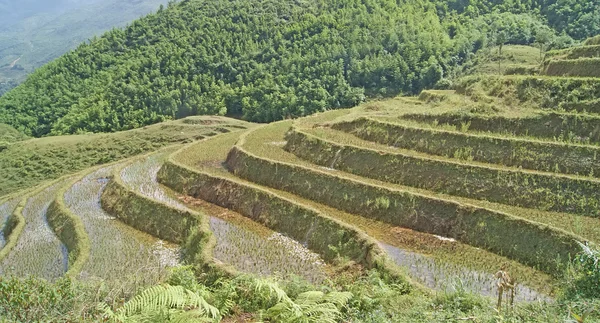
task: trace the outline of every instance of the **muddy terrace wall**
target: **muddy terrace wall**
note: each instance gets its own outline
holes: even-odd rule
[[[385,152],[342,145],[316,137],[295,129],[288,133],[286,149],[296,155],[319,165],[331,167],[354,174],[387,182],[405,185],[453,195],[551,211],[567,212],[596,217],[600,216],[600,199],[597,194],[600,190],[600,180],[579,179],[558,175],[498,169],[480,166]]]
[[[397,226],[407,227],[419,231],[453,238],[476,247],[480,247],[510,258],[552,274],[561,274],[560,263],[569,261],[571,255],[575,255],[579,250],[575,237],[565,232],[502,213],[490,210],[383,187],[371,185],[307,168],[260,158],[253,155],[236,146],[231,151],[226,162],[229,169],[238,176],[257,183],[290,192],[309,199],[352,213],[382,221]]]
[[[74,184],[83,178],[83,176],[64,186],[58,192],[54,200],[50,205],[47,212],[47,219],[49,224],[59,239],[66,247],[68,251],[68,269],[66,276],[73,278],[78,275],[89,258],[90,254],[90,242],[89,237],[81,220],[78,216],[72,213],[65,204],[64,199],[65,192]]]
[[[469,134],[442,130],[415,127],[383,122],[367,118],[360,118],[352,121],[333,124],[331,128],[353,134],[362,139],[390,146],[414,150],[426,153],[460,159],[471,159],[476,161],[550,172],[557,171],[563,173],[600,176],[600,147],[570,145],[566,144]]]
[[[432,124],[436,123],[454,126],[460,129],[464,127],[470,130],[503,134],[511,134],[519,136],[527,136],[585,143],[600,143],[600,117],[596,116],[579,114],[546,113],[535,116],[518,118],[510,118],[499,116],[494,116],[470,114],[442,114],[438,115],[418,114],[408,114],[403,116],[404,119]]]
[[[335,262],[343,258],[354,261],[368,268],[376,268],[384,275],[402,285],[408,293],[411,285],[400,270],[378,245],[374,240],[359,232],[354,228],[330,218],[318,212],[276,195],[253,186],[194,170],[170,160],[165,163],[158,174],[159,181],[165,185],[177,191],[235,211],[273,230],[286,234],[297,241],[306,243],[308,248],[318,253],[328,262]]]
[[[118,177],[122,168],[115,168],[114,174],[101,196],[102,208],[108,213],[116,217],[130,226],[164,240],[176,243],[181,245],[183,260],[187,263],[206,269],[215,269],[212,257],[212,252],[215,242],[209,227],[207,218],[199,214],[174,208],[148,198],[129,190]]]
[[[579,59],[557,60],[550,60],[546,62],[546,66],[544,74],[550,76],[568,76],[591,77],[600,77],[600,58],[577,58]]]

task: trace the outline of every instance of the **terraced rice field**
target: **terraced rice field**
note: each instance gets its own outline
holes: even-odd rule
[[[157,173],[171,151],[154,154],[131,164],[123,169],[120,173],[121,178],[128,187],[150,198],[176,208],[185,210],[191,208],[210,217],[209,225],[217,241],[213,253],[214,258],[221,262],[232,266],[239,271],[267,276],[274,275],[282,277],[301,276],[312,282],[318,283],[325,278],[325,263],[318,255],[312,252],[296,241],[266,228],[236,213],[199,200],[184,198],[180,201],[172,197],[174,193],[162,187],[157,181]]]
[[[6,201],[0,203],[0,251],[4,247],[5,243],[4,230],[3,230],[8,219],[14,211],[20,201],[19,198],[13,198]]]
[[[531,268],[497,255],[453,241],[444,243],[443,238],[419,233],[370,219],[366,219],[313,203],[313,206],[322,208],[326,213],[358,227],[388,246],[388,252],[393,251],[389,254],[402,265],[414,271],[415,279],[433,288],[440,288],[454,284],[457,277],[462,277],[465,282],[463,285],[469,290],[476,291],[489,295],[493,293],[493,274],[502,267],[507,265],[514,274],[518,276],[522,284],[521,299],[531,300],[541,298],[540,293],[544,294],[551,292],[548,288],[552,279],[547,275]],[[315,169],[315,170],[344,176],[369,183],[375,183],[368,179],[341,172],[331,168],[312,164],[301,159],[283,149],[285,132],[292,123],[283,122],[262,128],[251,133],[246,137],[242,146],[259,157]],[[293,193],[298,191],[290,190],[290,186],[283,184],[277,187]],[[426,257],[419,255],[415,251],[421,252],[431,257]],[[282,180],[291,180],[282,174]],[[435,247],[428,248],[423,245],[430,245]],[[410,254],[410,257],[397,256]],[[303,203],[311,203],[304,199]]]
[[[496,278],[489,272],[475,271],[463,266],[447,262],[420,254],[382,243],[383,247],[393,260],[399,265],[407,269],[410,276],[426,286],[435,290],[441,290],[449,292],[453,292],[464,290],[473,293],[478,293],[485,296],[493,297],[497,295],[496,282]],[[525,285],[521,284],[516,286],[515,301],[550,301],[551,298]]]
[[[91,242],[91,252],[88,260],[79,276],[83,280],[106,280],[114,288],[141,287],[157,283],[167,274],[167,269],[178,264],[179,258],[176,248],[140,231],[135,230],[112,217],[102,210],[100,203],[100,196],[108,181],[108,177],[112,174],[113,167],[107,167],[95,171],[87,175],[68,189],[64,196],[67,207],[75,214],[80,217]]]
[[[59,240],[49,226],[46,217],[46,213],[56,193],[65,183],[59,182],[42,189],[28,198],[25,206],[22,211],[25,222],[24,228],[18,239],[17,244],[10,251],[6,258],[0,262],[0,275],[7,276],[15,276],[22,277],[33,276],[50,280],[54,280],[60,277],[66,272],[68,264],[68,255],[66,247]]]

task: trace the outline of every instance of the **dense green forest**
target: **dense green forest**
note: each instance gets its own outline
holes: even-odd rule
[[[26,76],[37,68],[62,55],[95,35],[100,35],[104,32],[114,27],[123,27],[128,23],[142,16],[157,10],[161,3],[167,4],[167,0],[24,0],[17,1],[10,0],[0,0],[0,96],[20,83],[25,80]]]
[[[529,1],[440,1],[414,0],[399,2],[387,0],[233,1],[174,1],[158,12],[136,21],[125,29],[115,29],[91,41],[34,72],[25,83],[0,98],[0,122],[7,123],[29,135],[38,136],[87,132],[108,132],[134,128],[168,119],[200,114],[235,115],[251,121],[265,122],[309,114],[328,109],[353,106],[369,97],[417,93],[424,88],[431,87],[451,73],[453,68],[469,59],[475,51],[489,44],[504,43],[524,44],[543,43],[549,48],[567,46],[573,41],[569,34],[577,38],[593,33],[594,24],[586,23],[587,16],[598,19],[594,13],[597,7],[573,6],[566,2],[540,3]],[[553,22],[560,13],[577,20],[567,28]],[[570,30],[579,23],[592,30]],[[571,10],[568,14],[558,9],[563,7]]]

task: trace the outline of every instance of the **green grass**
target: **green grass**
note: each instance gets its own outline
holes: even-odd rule
[[[550,76],[562,76],[585,77],[600,77],[600,58],[580,58],[576,59],[554,60],[548,61],[544,70],[544,74]]]
[[[363,117],[348,121],[332,124],[331,128],[349,133],[361,139],[382,144],[381,148],[388,150],[392,147],[407,149],[429,154],[462,160],[473,161],[541,171],[580,175],[600,176],[600,161],[597,157],[600,150],[597,146],[568,144],[557,142],[548,142],[518,138],[461,132],[455,129],[449,130],[437,127],[399,120],[395,122],[385,122],[372,118]]]
[[[28,139],[28,137],[10,126],[5,124],[0,124],[0,152],[8,148],[10,144],[20,141]]]
[[[535,68],[539,67],[541,60],[539,48],[530,46],[514,45],[507,45],[502,47],[502,52],[500,55],[497,47],[485,48],[477,53],[472,61],[463,66],[463,70],[460,75],[482,74],[486,75],[493,74],[505,74],[507,70],[513,69],[517,66],[524,67]]]
[[[416,122],[450,126],[461,132],[473,131],[494,133],[499,135],[528,136],[536,138],[544,138],[559,141],[580,144],[600,144],[600,118],[596,115],[577,114],[550,112],[540,112],[533,115],[512,116],[469,113],[415,114],[405,114],[399,118]]]
[[[594,178],[576,177],[568,177],[564,175],[523,170],[462,160],[423,154],[405,149],[393,148],[359,139],[346,133],[326,128],[302,130],[296,128],[288,134],[286,149],[300,157],[319,165],[386,182],[410,186],[453,195],[545,210],[562,211],[594,217],[598,217],[596,203],[593,197],[600,182]]]
[[[67,174],[74,173],[96,165],[104,164],[156,150],[162,147],[177,143],[187,143],[226,131],[236,130],[240,127],[246,127],[248,123],[227,118],[213,117],[200,117],[167,122],[129,131],[107,134],[97,134],[51,137],[21,141],[17,144],[11,145],[5,150],[0,153],[0,196],[35,186],[45,181],[55,179]]]

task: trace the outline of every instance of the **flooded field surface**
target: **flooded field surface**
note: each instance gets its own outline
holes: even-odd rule
[[[162,202],[174,207],[185,209],[189,208],[210,216],[210,227],[216,238],[216,244],[213,255],[215,259],[233,266],[239,271],[267,276],[272,275],[287,277],[292,275],[301,276],[312,282],[322,281],[325,277],[324,269],[326,264],[320,257],[296,241],[273,231],[239,214],[206,202],[189,198],[185,198],[180,202],[171,191],[161,186],[157,181],[157,174],[168,153],[159,153],[134,163],[123,170],[120,175],[123,181],[129,188],[137,191],[146,196]]]
[[[25,219],[25,227],[18,240],[16,246],[12,249],[8,255],[0,264],[0,274],[4,276],[16,276],[20,277],[33,276],[50,280],[54,280],[60,277],[66,272],[68,264],[68,255],[66,247],[62,244],[48,224],[46,216],[46,213],[57,192],[64,183],[62,182],[46,188],[37,194],[29,198],[23,210],[23,215]]]
[[[486,296],[497,297],[498,288],[496,284],[498,280],[494,277],[494,273],[476,271],[450,263],[438,261],[431,257],[398,248],[384,243],[380,243],[389,256],[400,266],[406,268],[410,276],[420,283],[428,287],[436,290],[452,292],[462,289],[469,292],[478,293]],[[515,301],[548,301],[552,300],[548,296],[539,293],[525,285],[517,284],[516,290]]]
[[[108,214],[101,209],[100,197],[107,183],[113,167],[107,167],[94,172],[88,175],[67,190],[64,196],[67,207],[75,214],[81,218],[91,242],[91,251],[89,259],[80,274],[81,279],[100,279],[110,281],[118,285],[119,281],[128,282],[137,286],[143,286],[156,283],[167,274],[167,268],[178,264],[179,256],[177,251],[162,241],[132,228],[124,224]]]

